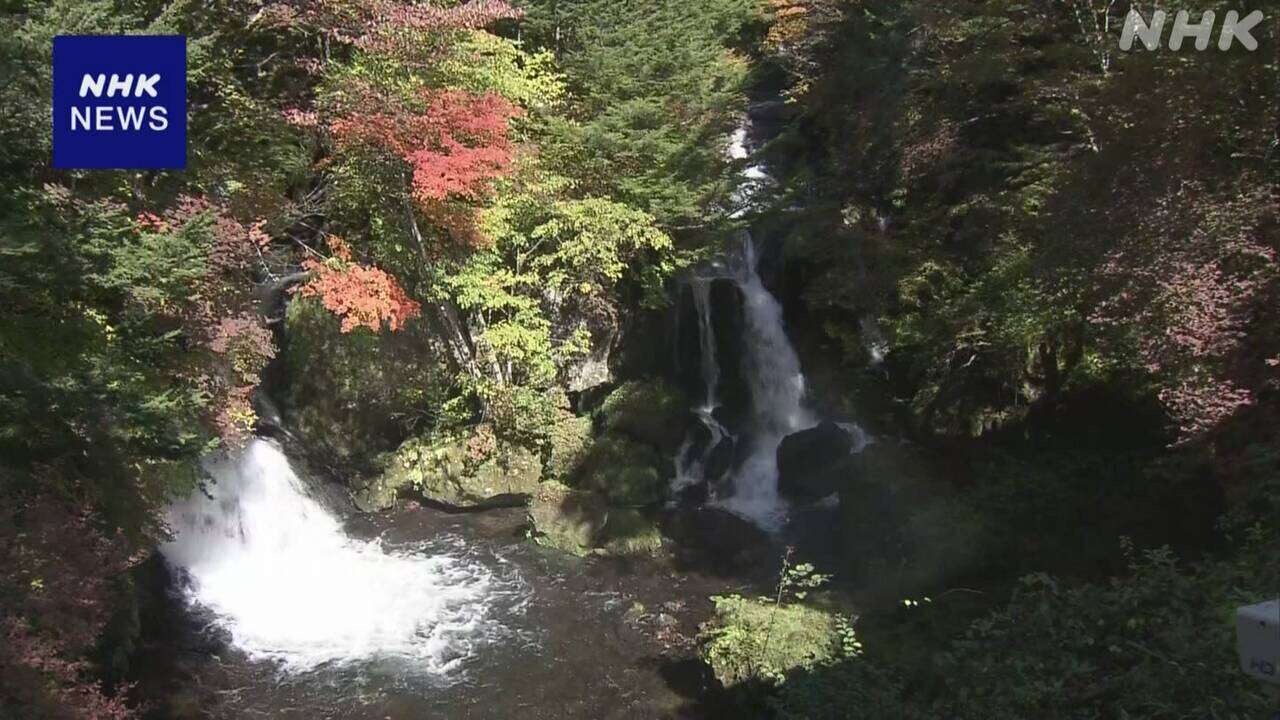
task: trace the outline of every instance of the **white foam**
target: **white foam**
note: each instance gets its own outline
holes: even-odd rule
[[[384,655],[413,660],[424,673],[447,673],[457,668],[494,629],[489,599],[497,581],[487,568],[456,553],[425,554],[386,552],[379,542],[354,540],[345,533],[336,518],[310,497],[279,448],[259,439],[234,456],[210,460],[206,466],[215,482],[208,488],[211,498],[200,491],[169,509],[169,521],[176,537],[160,549],[169,562],[191,574],[190,599],[212,610],[235,644],[253,658],[277,660],[286,671],[305,671],[325,664],[354,662]]]

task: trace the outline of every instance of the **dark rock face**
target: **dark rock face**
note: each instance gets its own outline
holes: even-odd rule
[[[665,516],[661,525],[663,532],[674,541],[676,558],[679,564],[702,568],[713,574],[730,573],[758,567],[767,562],[772,545],[770,536],[750,521],[718,508],[705,506],[680,508]]]
[[[849,432],[832,422],[825,421],[813,428],[795,433],[784,438],[778,447],[777,458],[779,474],[778,485],[780,494],[794,499],[811,500],[823,498],[839,490],[843,479],[852,472],[855,466],[849,462],[850,454],[855,446],[855,440]]]
[[[708,298],[712,333],[715,341],[715,353],[719,369],[719,381],[716,391],[717,402],[731,415],[740,416],[750,407],[750,397],[740,367],[743,344],[744,322],[743,299],[741,291],[733,280],[726,278],[717,278],[709,281]],[[675,365],[680,386],[694,403],[706,403],[707,391],[702,376],[702,353],[699,312],[692,287],[686,283],[680,290],[678,306],[678,324]]]

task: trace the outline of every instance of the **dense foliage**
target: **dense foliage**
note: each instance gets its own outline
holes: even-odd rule
[[[125,717],[134,703],[124,686],[132,597],[127,568],[166,533],[160,514],[167,500],[194,488],[200,456],[242,442],[259,424],[255,394],[264,377],[275,380],[286,422],[310,435],[316,461],[348,480],[407,437],[478,433],[552,460],[554,442],[573,421],[565,391],[582,391],[612,380],[609,362],[631,310],[663,305],[663,285],[682,262],[671,235],[725,197],[728,166],[717,144],[741,103],[745,64],[727,49],[753,14],[748,2],[699,9],[668,3],[658,36],[643,13],[594,14],[612,3],[572,9],[573,43],[546,35],[538,2],[526,11],[499,0],[430,3],[393,0],[303,0],[188,2],[8,2],[0,19],[6,156],[0,162],[0,412],[0,523],[3,713],[32,717]],[[188,37],[189,161],[185,172],[60,172],[49,169],[50,52],[54,34],[182,33]],[[616,43],[626,36],[689,50],[642,72],[634,60],[663,54],[581,41],[598,29]],[[70,540],[84,556],[58,554]],[[66,602],[69,585],[80,587],[79,602]]]
[[[674,280],[748,222],[784,262],[767,269],[822,414],[856,419],[884,438],[847,467],[822,569],[786,564],[775,597],[717,596],[699,650],[744,713],[781,717],[1238,717],[1263,711],[1266,699],[1235,670],[1229,625],[1232,607],[1274,592],[1280,523],[1280,276],[1278,224],[1280,61],[1274,36],[1256,52],[1118,52],[1111,34],[1131,3],[884,0],[467,0],[16,0],[0,15],[0,559],[0,715],[39,718],[132,717],[139,711],[127,664],[139,621],[131,571],[165,535],[164,505],[202,483],[199,460],[280,422],[297,435],[315,467],[348,484],[367,508],[389,507],[402,487],[469,509],[505,495],[529,499],[534,540],[576,554],[652,555],[672,545],[652,516],[669,499],[674,459],[690,427],[689,399],[666,377],[669,338],[660,329]],[[95,33],[179,33],[188,36],[189,162],[185,172],[55,171],[49,167],[52,37]],[[760,151],[776,181],[745,220],[727,147],[752,91],[778,136]]]
[[[1273,595],[1276,517],[1270,495],[1277,479],[1277,275],[1276,106],[1280,70],[1273,36],[1256,52],[1119,52],[1117,34],[1130,2],[839,2],[778,0],[767,43],[795,110],[785,132],[765,150],[783,174],[784,202],[804,207],[771,222],[788,251],[785,286],[806,345],[831,410],[851,413],[889,433],[907,435],[944,461],[909,460],[897,446],[872,447],[842,502],[846,555],[829,568],[862,585],[861,656],[790,675],[767,704],[777,717],[1244,717],[1265,713],[1269,701],[1235,666],[1233,607]],[[1164,3],[1132,3],[1146,13]]]

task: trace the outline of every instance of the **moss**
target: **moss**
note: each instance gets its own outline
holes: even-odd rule
[[[533,530],[534,541],[541,545],[580,556],[589,554],[595,547],[597,537],[606,520],[607,510],[601,498],[592,493],[577,491],[557,482],[541,483],[534,495],[529,508],[529,517]]]
[[[598,438],[585,450],[574,476],[575,486],[599,492],[612,506],[640,506],[658,503],[666,499],[674,469],[671,460],[653,448],[622,436],[607,434]]]
[[[338,319],[312,299],[294,299],[287,309],[282,357],[286,392],[281,399],[285,421],[323,465],[337,468],[343,474],[359,475],[373,471],[378,454],[391,450],[408,435],[405,420],[420,415],[420,408],[437,406],[443,399],[447,374],[436,364],[425,327],[416,320],[397,333],[377,333],[364,329],[342,334]]]
[[[759,680],[778,682],[794,671],[811,669],[837,659],[841,652],[841,633],[845,626],[837,615],[801,604],[775,605],[772,601],[732,595],[712,598],[715,605],[715,615],[703,628],[699,636],[700,654],[723,686],[729,688],[746,681]]]
[[[550,448],[546,465],[546,475],[548,479],[565,480],[571,476],[585,457],[591,444],[592,426],[590,418],[578,417],[566,413],[552,426],[550,434]]]
[[[598,493],[573,489],[556,482],[545,482],[540,485],[530,504],[529,517],[533,530],[533,539],[540,545],[580,556],[592,554],[619,556],[655,555],[663,550],[663,537],[649,517],[640,511],[628,508],[610,508]]]
[[[665,381],[659,380],[625,382],[605,399],[598,413],[605,431],[627,436],[641,443],[649,445],[668,455],[672,455],[682,442],[688,428],[690,417],[687,400],[679,390]]]
[[[600,549],[604,554],[618,556],[651,556],[660,553],[663,548],[663,537],[651,519],[639,511],[631,509],[616,508],[609,511],[602,533],[603,539]]]
[[[503,443],[494,443],[491,435],[482,432],[441,438],[411,438],[392,454],[383,458],[384,472],[355,496],[357,504],[367,511],[388,508],[400,489],[412,487],[429,500],[458,508],[481,507],[498,499],[514,496],[532,496],[541,480],[541,465],[537,456],[526,448]]]

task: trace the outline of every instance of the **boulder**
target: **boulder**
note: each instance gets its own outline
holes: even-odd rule
[[[584,451],[573,477],[573,486],[597,492],[612,506],[642,506],[660,503],[667,498],[675,468],[670,457],[651,447],[621,435],[606,433],[593,441]]]
[[[735,282],[727,277],[690,281],[681,288],[677,305],[675,348],[676,376],[681,387],[694,404],[704,404],[707,400],[702,364],[703,349],[701,328],[702,320],[692,282],[705,283],[706,299],[715,356],[719,372],[716,399],[721,408],[736,417],[744,416],[750,405],[749,393],[740,366],[745,323],[742,292]]]
[[[608,512],[598,543],[600,553],[612,556],[654,556],[663,550],[663,537],[654,523],[645,513],[634,509],[622,508],[611,508]]]
[[[556,482],[547,482],[541,484],[532,498],[529,509],[529,517],[534,541],[543,546],[580,556],[589,554],[596,546],[598,537],[608,518],[608,509],[603,499],[595,493],[575,490]]]
[[[609,432],[624,435],[641,443],[651,446],[664,454],[673,455],[682,442],[690,422],[687,398],[677,388],[660,379],[646,381],[630,381],[617,388],[606,398],[598,412],[603,428]]]
[[[492,436],[474,435],[439,438],[412,438],[383,460],[384,472],[355,496],[357,505],[367,511],[388,508],[399,492],[410,489],[427,501],[450,509],[471,510],[522,504],[535,492],[541,479],[541,462],[537,455],[523,447],[492,442]]]
[[[672,539],[677,560],[686,566],[703,568],[710,573],[732,573],[760,567],[763,562],[768,564],[773,540],[769,534],[748,520],[716,507],[704,506],[700,507],[681,507],[663,517],[662,529],[665,535]]]
[[[602,496],[593,492],[577,490],[556,482],[546,482],[541,485],[531,501],[528,514],[534,540],[540,545],[579,556],[590,555],[628,556],[653,555],[663,550],[663,537],[648,515],[636,509],[609,507]]]
[[[414,319],[398,332],[364,330],[342,333],[340,320],[313,298],[295,298],[289,302],[284,325],[280,361],[273,369],[273,383],[278,384],[279,416],[271,419],[296,437],[317,466],[342,477],[366,477],[376,471],[376,460],[381,454],[395,449],[409,434],[399,418],[411,416],[422,406],[422,397],[448,381],[449,371],[437,361],[443,355],[424,320]]]
[[[733,465],[736,457],[735,438],[728,433],[720,433],[719,439],[704,420],[697,420],[690,430],[688,447],[685,451],[685,461],[689,463],[701,463],[700,477],[709,482],[701,483],[685,488],[683,500],[693,502],[701,502],[712,489],[709,485],[713,486],[727,474]]]
[[[853,468],[849,460],[854,449],[856,440],[851,433],[833,422],[824,421],[815,427],[785,436],[777,448],[778,482],[779,492],[787,497],[804,500],[814,500],[826,497],[839,490],[843,479]]]

